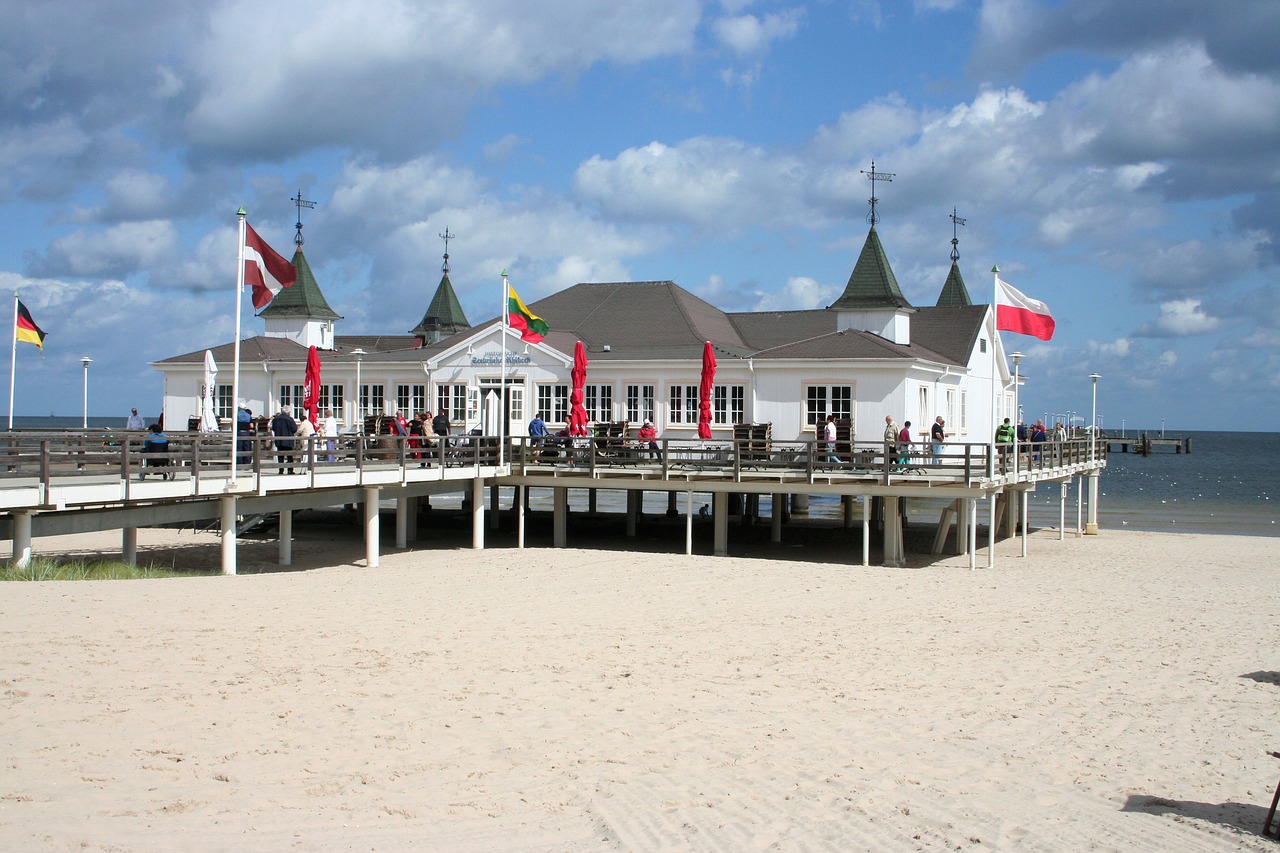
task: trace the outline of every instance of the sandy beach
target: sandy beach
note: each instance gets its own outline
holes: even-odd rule
[[[902,570],[833,562],[590,550],[440,549],[384,553],[379,568],[363,568],[359,540],[298,540],[295,571],[169,580],[7,584],[0,607],[3,726],[0,749],[0,849],[16,851],[410,850],[415,851],[1206,851],[1278,849],[1258,835],[1278,777],[1280,685],[1278,539],[1107,531],[1082,539],[1040,530],[1023,560],[1017,539],[999,543],[994,571],[955,556]],[[142,530],[140,551],[180,563],[218,565],[212,533]],[[37,542],[37,552],[86,553],[120,547],[118,533]],[[244,561],[270,562],[275,544],[242,543]]]

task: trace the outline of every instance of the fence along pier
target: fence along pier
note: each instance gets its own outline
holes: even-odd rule
[[[241,436],[237,448],[230,433],[173,432],[161,458],[144,453],[146,433],[77,431],[0,433],[0,536],[12,539],[15,561],[29,559],[32,536],[120,529],[125,562],[135,561],[137,527],[216,519],[222,527],[223,573],[234,574],[237,518],[253,514],[280,513],[280,565],[289,565],[292,510],[363,503],[367,566],[378,565],[379,503],[395,500],[397,548],[417,538],[418,499],[440,494],[463,494],[470,508],[473,548],[484,548],[486,487],[491,495],[490,526],[496,525],[499,489],[512,488],[520,549],[524,547],[524,498],[527,488],[547,488],[554,494],[553,547],[567,547],[568,489],[613,490],[627,495],[627,535],[632,535],[641,492],[667,493],[672,510],[682,497],[686,506],[686,553],[692,553],[693,493],[712,495],[716,556],[728,555],[728,502],[731,495],[770,495],[776,508],[804,495],[824,494],[882,504],[883,565],[904,565],[900,501],[923,498],[945,501],[936,542],[941,544],[954,520],[956,554],[968,552],[971,569],[976,566],[979,501],[989,500],[989,546],[1001,527],[1011,536],[1021,514],[1025,556],[1027,496],[1039,484],[1060,484],[1064,502],[1067,483],[1075,477],[1087,478],[1090,497],[1087,534],[1096,533],[1097,481],[1106,463],[1106,444],[1091,446],[1088,438],[1020,445],[1017,461],[991,444],[951,442],[937,458],[923,442],[904,450],[879,442],[849,441],[832,452],[819,440],[776,441],[763,430],[723,440],[661,439],[657,450],[610,436],[573,439],[554,447],[522,437],[460,436],[425,442],[415,437],[343,435],[331,447],[326,437],[299,438],[284,460],[266,436]],[[870,565],[870,513],[863,512],[862,565]],[[772,519],[773,541],[781,542],[782,509]],[[240,455],[236,481],[230,481],[231,453]],[[1004,508],[997,524],[997,496]],[[988,567],[994,565],[993,549],[988,548]]]

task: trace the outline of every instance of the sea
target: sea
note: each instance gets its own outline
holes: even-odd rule
[[[1166,430],[1164,438],[1190,438],[1192,453],[1177,453],[1173,447],[1156,447],[1148,457],[1135,453],[1111,452],[1099,482],[1098,515],[1100,529],[1128,529],[1159,532],[1208,533],[1259,536],[1280,536],[1280,433],[1193,431],[1176,433]],[[1029,510],[1032,528],[1058,527],[1060,487],[1042,483],[1033,495]],[[80,429],[82,417],[14,417],[14,429]],[[839,519],[843,513],[838,498],[814,495],[810,502],[810,517]],[[1077,490],[1082,486],[1078,477],[1069,484],[1066,502],[1066,528],[1074,531],[1077,518]],[[936,522],[938,507],[928,501],[914,501],[907,506],[911,517]],[[88,417],[89,429],[123,429],[125,417]],[[661,511],[666,504],[662,496],[647,494],[645,512]],[[697,505],[710,501],[710,496],[694,492]],[[1155,439],[1161,436],[1159,428],[1145,433]],[[602,498],[600,508],[609,511],[611,503]],[[1138,436],[1142,431],[1126,430],[1125,436]],[[760,512],[769,513],[767,497]]]

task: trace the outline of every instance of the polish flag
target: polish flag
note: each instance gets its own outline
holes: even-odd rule
[[[1056,325],[1049,308],[1045,303],[1029,298],[997,276],[995,280],[996,288],[996,329],[1033,336],[1046,341],[1051,339]]]
[[[293,265],[272,249],[253,229],[246,220],[245,224],[244,269],[244,281],[252,286],[252,302],[256,311],[267,306],[282,289],[290,286],[295,282],[297,273]]]

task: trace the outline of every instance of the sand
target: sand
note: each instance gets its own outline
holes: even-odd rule
[[[1015,539],[999,543],[997,568],[970,572],[965,557],[948,557],[921,568],[887,569],[826,562],[579,550],[454,549],[385,553],[377,569],[360,567],[360,541],[297,543],[295,557],[309,571],[169,580],[6,584],[0,604],[0,849],[18,851],[412,850],[417,851],[1275,851],[1276,843],[1258,836],[1280,769],[1265,750],[1280,749],[1277,539],[1106,532],[1080,539],[1039,531],[1025,560]],[[218,565],[211,534],[140,531],[142,554],[171,553]],[[119,535],[36,542],[38,552],[118,548]],[[273,543],[244,544],[245,561],[272,559]]]

